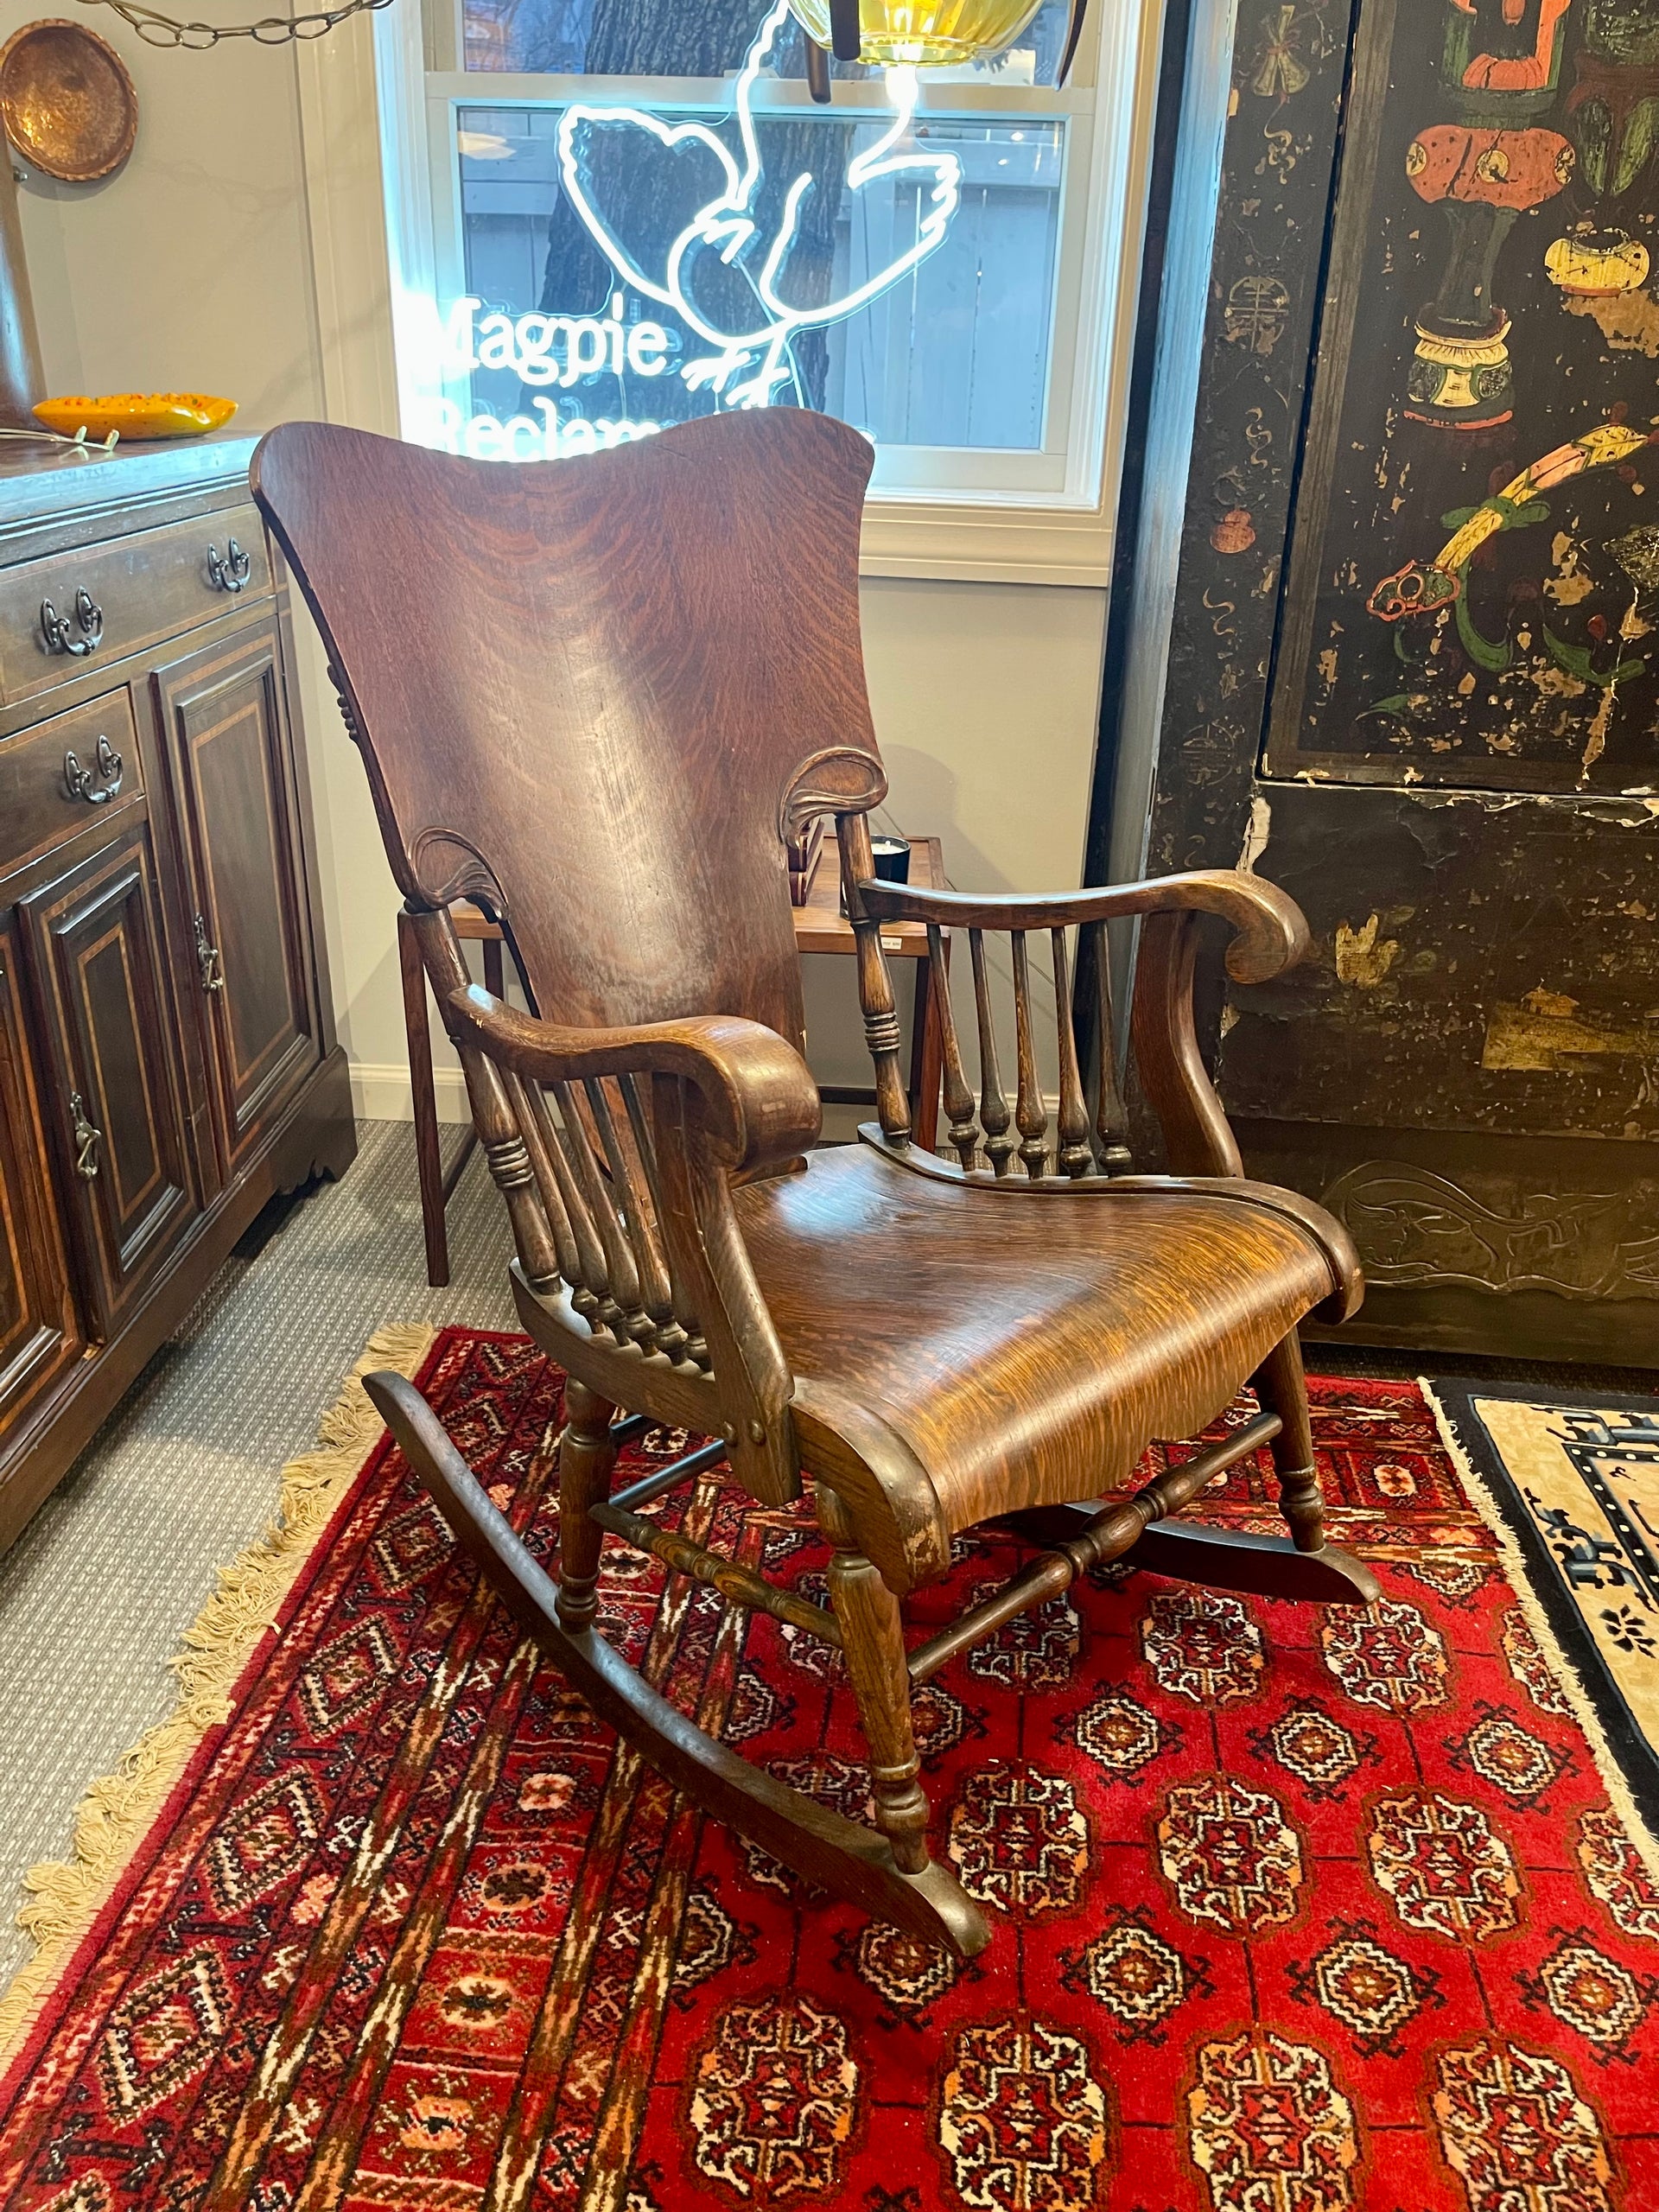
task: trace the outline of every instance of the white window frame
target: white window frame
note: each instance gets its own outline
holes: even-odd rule
[[[974,455],[983,483],[1001,470],[1004,486],[963,494],[944,480],[950,456],[925,448],[903,448],[916,481],[899,493],[877,492],[868,505],[861,561],[866,575],[1103,586],[1109,578],[1162,13],[1162,0],[1092,0],[1090,24],[1067,89],[922,83],[918,114],[1067,119],[1067,169],[1087,176],[1084,188],[1064,190],[1057,266],[1051,446],[1066,456],[1046,485],[1032,483],[1033,455]],[[367,40],[315,41],[302,57],[302,105],[326,375],[333,350],[346,385],[355,351],[350,329],[339,329],[331,350],[330,304],[342,324],[353,313],[340,290],[374,258],[359,175],[342,179],[334,150],[372,93],[378,123],[380,215],[396,364],[357,362],[355,385],[372,385],[384,418],[389,365],[395,379],[397,428],[420,419],[422,340],[458,233],[459,166],[454,157],[454,108],[561,100],[708,108],[729,92],[721,82],[429,71],[416,0],[372,16]],[[836,84],[836,110],[879,109],[881,87]],[[776,112],[806,104],[804,85],[768,85],[766,104]]]

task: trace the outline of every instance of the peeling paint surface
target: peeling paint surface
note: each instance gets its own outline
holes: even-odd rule
[[[1243,872],[1253,873],[1266,850],[1271,833],[1272,819],[1271,803],[1266,793],[1257,792],[1251,801],[1249,817],[1243,844],[1236,864]]]
[[[1502,1136],[1588,1135],[1659,1140],[1659,823],[1643,802],[1534,798],[1332,787],[1276,798],[1271,876],[1301,905],[1314,939],[1310,958],[1275,983],[1236,994],[1238,1017],[1226,1036],[1220,1071],[1228,1109],[1249,1116],[1427,1129],[1479,1128]]]
[[[1554,1071],[1572,1056],[1611,1054],[1659,1061],[1659,1027],[1649,1030],[1593,1024],[1556,1013],[1535,1011],[1529,1006],[1498,1003],[1491,1009],[1482,1054],[1482,1068]]]
[[[1361,988],[1376,989],[1384,982],[1401,950],[1398,939],[1380,937],[1380,916],[1375,910],[1357,931],[1344,921],[1338,923],[1334,940],[1334,964],[1339,982]]]

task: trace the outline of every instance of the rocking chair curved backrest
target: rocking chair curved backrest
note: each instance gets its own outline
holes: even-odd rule
[[[833,419],[790,410],[709,419],[580,461],[503,467],[336,427],[296,423],[263,441],[253,482],[321,627],[345,711],[365,754],[393,874],[417,908],[470,897],[501,921],[537,1005],[570,1023],[624,1025],[714,1012],[757,1020],[800,1047],[804,1020],[782,841],[795,823],[829,808],[875,804],[886,791],[866,696],[856,594],[860,514],[873,453],[859,435]]]

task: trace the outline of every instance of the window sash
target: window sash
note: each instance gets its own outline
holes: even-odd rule
[[[1025,449],[885,444],[879,447],[874,497],[961,505],[989,499],[1034,505],[1092,504],[1098,479],[1097,430],[1087,400],[1102,379],[1101,353],[1108,334],[1097,328],[1093,346],[1080,312],[1090,208],[1077,177],[1089,175],[1094,124],[1091,94],[1016,88],[1027,96],[1017,105],[946,98],[980,87],[943,86],[917,111],[932,117],[1066,122],[1065,151],[1058,200],[1059,222],[1046,353],[1047,375],[1042,445]],[[441,309],[467,291],[461,175],[455,139],[461,110],[561,106],[575,99],[592,106],[630,106],[671,113],[716,110],[729,99],[729,80],[505,76],[493,72],[427,77],[427,112],[436,296]],[[757,115],[810,111],[804,86],[785,82],[757,86],[753,105]],[[879,116],[890,112],[877,85],[865,99],[835,102],[835,111]],[[535,90],[504,92],[503,84]]]

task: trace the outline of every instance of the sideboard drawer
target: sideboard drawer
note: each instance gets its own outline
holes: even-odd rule
[[[86,827],[95,816],[108,817],[143,791],[143,769],[130,691],[124,687],[50,719],[13,738],[0,739],[0,869],[12,867]]]
[[[0,570],[0,703],[10,706],[264,594],[273,588],[258,510],[250,504]]]

